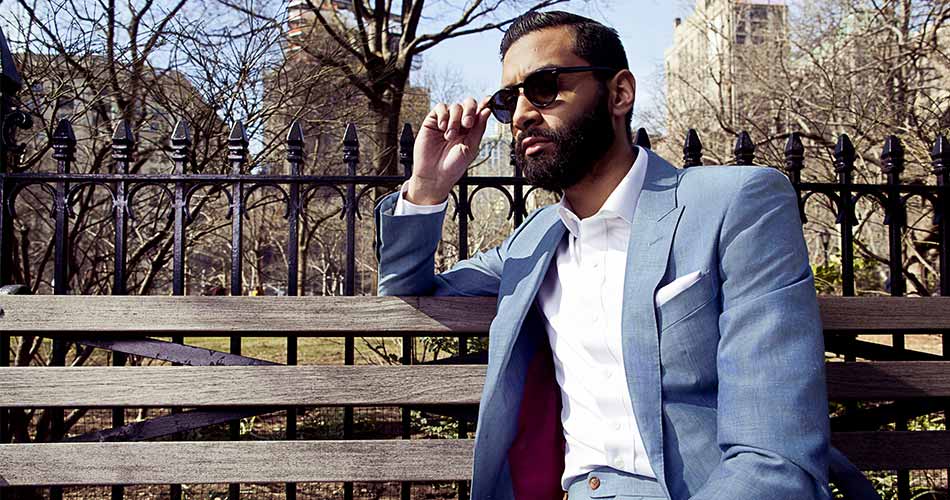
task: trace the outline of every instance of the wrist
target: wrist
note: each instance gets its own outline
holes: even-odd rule
[[[432,183],[426,181],[412,176],[407,182],[406,188],[403,191],[403,195],[406,200],[416,205],[437,205],[442,203],[447,199],[448,195]]]

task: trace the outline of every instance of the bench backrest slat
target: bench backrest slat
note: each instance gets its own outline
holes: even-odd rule
[[[338,406],[377,406],[455,404],[478,404],[486,372],[485,366],[418,365],[413,366],[234,366],[191,367],[181,366],[118,367],[20,367],[0,368],[0,407],[131,407]]]
[[[472,442],[468,440],[432,440],[298,441],[234,441],[107,443],[55,443],[31,445],[0,445],[0,485],[14,486],[167,484],[316,482],[321,481],[425,481],[470,479],[472,463]]]
[[[487,334],[496,304],[495,297],[468,298],[452,297],[277,297],[41,296],[1,295],[0,300],[0,329],[13,334],[35,333],[76,338],[98,335],[128,336],[185,334],[191,336],[216,336],[240,334],[251,336],[375,336]],[[904,333],[950,330],[950,297],[905,298],[901,297],[820,297],[819,301],[825,332]]]
[[[161,366],[135,367],[20,367],[0,368],[0,407],[131,407],[340,406],[344,405],[371,406],[462,404],[478,404],[487,368],[483,365],[416,365],[412,366],[245,366],[181,367]],[[829,396],[833,400],[894,400],[950,397],[950,361],[926,362],[874,362],[830,363],[826,364]]]

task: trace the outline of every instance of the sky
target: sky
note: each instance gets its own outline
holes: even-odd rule
[[[638,93],[635,110],[654,106],[658,98],[664,51],[672,42],[674,18],[687,16],[693,3],[687,0],[599,0],[596,7],[574,0],[555,8],[590,17],[617,30],[625,48],[631,69],[638,82]],[[421,72],[416,72],[414,83],[424,84],[428,81],[430,88],[437,79],[451,78],[458,81],[458,87],[448,94],[472,95],[477,98],[493,93],[498,87],[501,75],[501,66],[498,51],[503,32],[494,30],[448,40],[423,53]],[[441,93],[435,88],[433,98]],[[433,31],[433,26],[425,32]]]

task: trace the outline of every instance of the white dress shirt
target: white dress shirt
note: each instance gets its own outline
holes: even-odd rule
[[[637,424],[627,382],[621,344],[622,299],[630,229],[647,168],[648,155],[644,149],[639,149],[636,161],[596,214],[582,220],[574,214],[568,201],[563,196],[556,209],[568,233],[559,245],[536,298],[545,318],[546,331],[553,351],[556,379],[561,391],[562,403],[561,421],[566,442],[564,474],[560,480],[565,491],[575,478],[595,469],[604,466],[655,479]],[[446,209],[447,201],[439,205],[427,206],[413,204],[400,196],[394,210],[395,215],[434,213]]]

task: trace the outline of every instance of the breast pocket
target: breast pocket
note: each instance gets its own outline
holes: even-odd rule
[[[687,318],[695,312],[708,304],[716,298],[718,291],[718,287],[711,272],[704,272],[694,283],[667,300],[657,308],[657,321],[660,332],[665,330]]]

